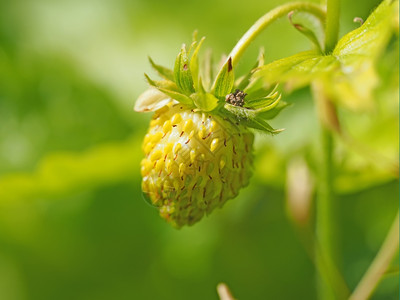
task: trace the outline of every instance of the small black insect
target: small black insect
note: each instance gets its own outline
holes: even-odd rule
[[[234,93],[231,93],[226,96],[225,101],[235,106],[240,106],[241,108],[244,104],[244,99],[247,94],[242,91],[238,89],[236,89]]]

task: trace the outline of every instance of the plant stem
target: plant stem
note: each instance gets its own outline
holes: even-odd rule
[[[320,19],[322,23],[325,23],[325,11],[318,5],[312,3],[302,2],[292,2],[279,6],[272,10],[267,13],[254,23],[254,24],[243,36],[236,45],[231,52],[228,57],[232,57],[232,65],[235,66],[243,53],[254,39],[269,25],[274,21],[279,18],[287,14],[292,11],[305,11],[314,15]]]
[[[387,269],[390,263],[394,256],[397,252],[399,247],[399,212],[397,215],[379,251],[365,274],[361,280],[353,293],[350,298],[350,300],[359,300],[368,299],[374,290]]]
[[[318,280],[318,292],[321,299],[335,299],[334,295],[333,284],[330,279],[332,278],[334,264],[333,259],[335,255],[335,243],[334,238],[336,235],[334,231],[334,208],[332,180],[333,180],[333,161],[332,157],[333,143],[332,132],[322,123],[321,133],[322,161],[320,166],[319,183],[317,194],[316,217],[316,232],[317,240],[315,246],[315,251],[317,268],[321,270],[325,270],[325,274],[322,273]]]
[[[331,281],[337,271],[336,263],[336,247],[335,216],[335,206],[333,186],[333,140],[332,129],[335,129],[335,121],[336,107],[326,96],[324,91],[316,84],[314,84],[314,97],[316,101],[321,127],[321,141],[322,159],[317,197],[316,212],[316,229],[317,241],[315,247],[316,261],[318,269],[326,270],[325,274],[318,278],[318,291],[320,299],[343,299],[348,297],[338,291],[333,290],[334,285]],[[325,53],[332,51],[336,44],[338,39],[340,4],[340,0],[328,0],[325,30]]]
[[[338,41],[339,25],[340,5],[340,1],[338,0],[328,0],[327,3],[327,12],[325,30],[325,53],[328,53],[332,51],[336,45],[337,41]]]

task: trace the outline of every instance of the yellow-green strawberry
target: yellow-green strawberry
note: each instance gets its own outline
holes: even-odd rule
[[[183,46],[176,60],[174,71],[157,65],[150,59],[151,64],[164,80],[154,81],[145,75],[151,87],[140,96],[135,105],[135,110],[140,112],[151,111],[155,112],[143,142],[143,149],[145,156],[141,163],[142,189],[150,203],[158,208],[161,216],[177,228],[195,223],[218,207],[222,207],[226,201],[237,196],[240,189],[248,184],[252,167],[253,134],[249,128],[253,128],[271,133],[278,133],[266,121],[276,115],[286,104],[280,102],[279,92],[269,91],[258,83],[250,80],[249,74],[235,83],[231,58],[227,59],[210,87],[206,83],[211,81],[210,73],[199,70],[197,55],[204,38],[199,43],[195,41],[190,48],[194,50],[191,56]],[[204,69],[210,70],[212,66],[206,65]]]
[[[142,187],[144,192],[150,199],[153,205],[159,207],[161,216],[176,226],[191,225],[200,220],[204,214],[208,214],[217,207],[222,207],[227,200],[235,197],[243,186],[247,185],[251,172],[253,134],[245,127],[228,119],[203,112],[194,112],[184,105],[172,103],[156,111],[144,140],[143,145],[145,156],[141,164],[143,180]]]

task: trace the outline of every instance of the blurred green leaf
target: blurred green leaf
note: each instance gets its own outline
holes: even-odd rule
[[[34,198],[45,197],[52,197],[62,195],[78,189],[87,188],[98,185],[105,182],[113,182],[129,178],[133,179],[138,178],[138,172],[139,164],[142,154],[139,146],[142,136],[134,136],[124,142],[105,144],[86,151],[81,153],[68,152],[60,153],[53,153],[43,158],[36,169],[33,173],[20,173],[8,174],[0,177],[0,204],[3,205],[11,204],[15,201],[28,200]]]
[[[306,36],[314,45],[318,51],[322,53],[323,46],[324,40],[324,32],[323,25],[320,20],[311,14],[304,12],[300,12],[292,11],[288,16],[290,22],[293,26],[295,28],[300,32]]]
[[[281,82],[289,82],[292,89],[293,88],[297,88],[307,84],[313,79],[335,67],[336,59],[330,56],[320,56],[318,52],[314,51],[305,51],[286,58],[283,58],[258,68],[253,75],[253,79],[261,78],[270,84]]]

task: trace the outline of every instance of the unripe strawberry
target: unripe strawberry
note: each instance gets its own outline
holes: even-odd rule
[[[220,70],[212,86],[204,86],[200,74],[203,76],[204,82],[211,82],[210,76],[206,72],[200,73],[197,58],[203,38],[195,49],[197,42],[192,43],[193,54],[190,59],[185,47],[179,52],[173,71],[157,65],[150,58],[150,63],[165,80],[153,81],[146,75],[147,80],[152,87],[141,95],[134,106],[136,111],[155,111],[143,143],[144,158],[141,163],[142,189],[149,202],[160,210],[160,215],[174,226],[179,227],[196,223],[206,214],[210,213],[217,207],[222,207],[226,201],[235,197],[241,188],[247,185],[251,175],[252,159],[253,135],[248,128],[253,128],[272,133],[278,133],[264,121],[276,115],[285,105],[279,106],[280,94],[274,91],[260,98],[266,90],[245,76],[241,82],[234,83],[232,60],[228,59]],[[204,68],[211,71],[211,65]],[[250,99],[244,99],[248,95]]]
[[[227,200],[235,197],[243,186],[247,185],[251,174],[253,134],[238,122],[203,112],[195,112],[183,105],[172,103],[156,111],[150,125],[149,130],[143,142],[143,149],[146,157],[141,162],[143,179],[142,186],[143,192],[148,196],[152,204],[159,208],[161,216],[177,227],[185,225],[191,225],[200,220],[204,214],[209,214],[217,207],[222,207]]]

